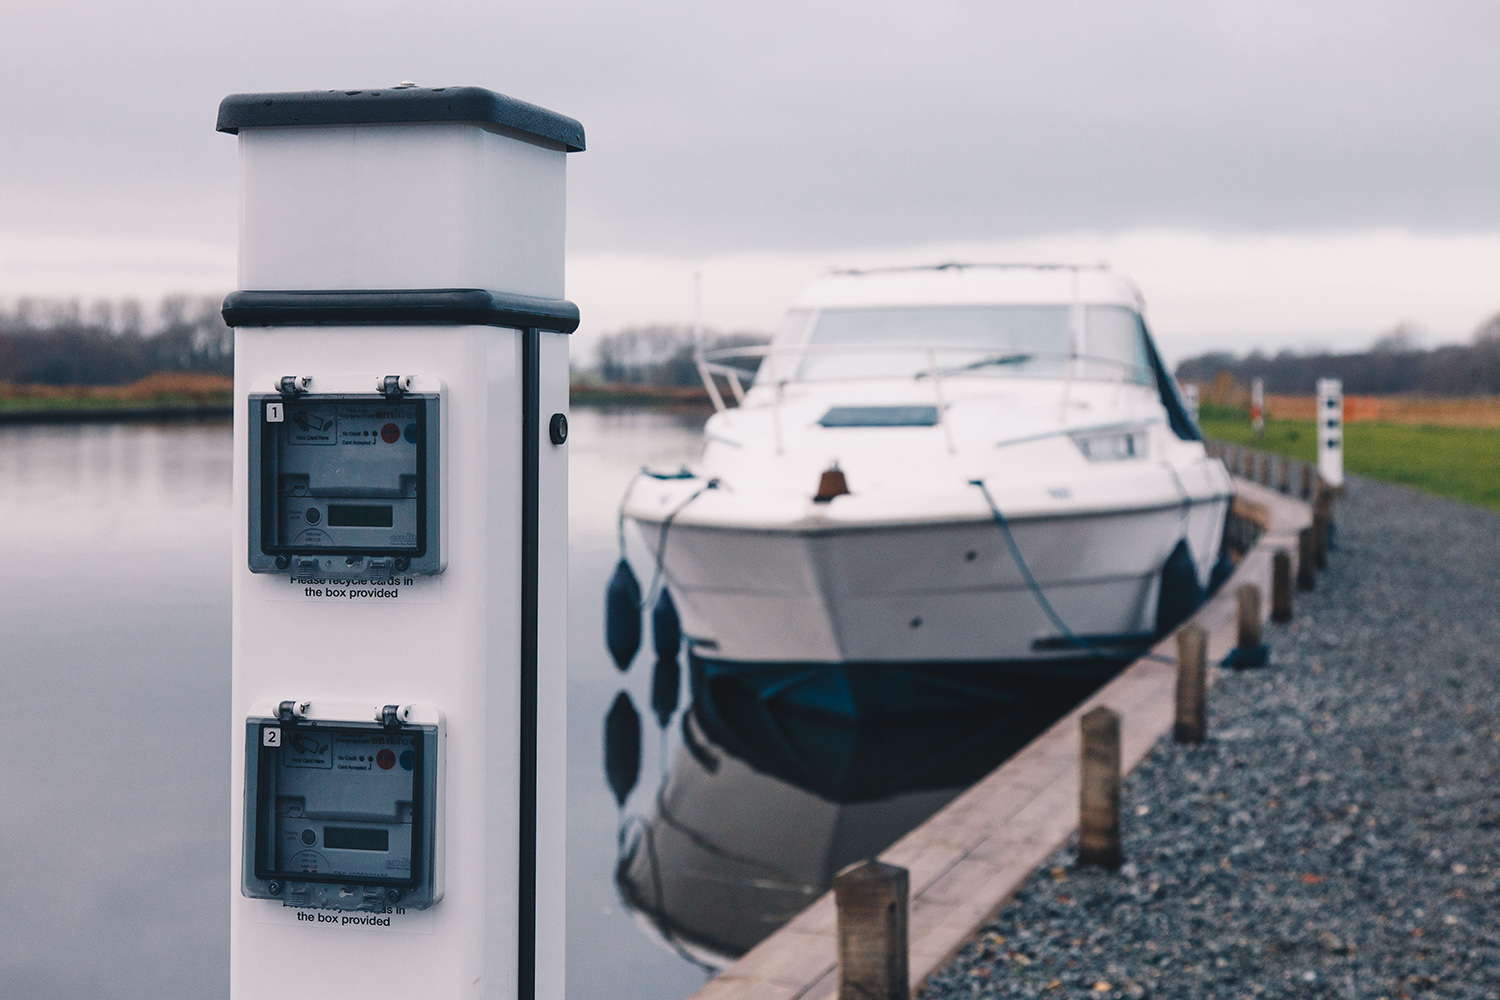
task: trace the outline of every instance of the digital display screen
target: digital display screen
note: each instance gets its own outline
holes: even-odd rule
[[[389,830],[382,829],[324,827],[323,843],[327,848],[334,849],[365,851],[389,851]]]
[[[366,505],[329,504],[327,508],[327,524],[331,527],[348,527],[389,528],[393,526],[393,507],[389,505],[382,506]]]

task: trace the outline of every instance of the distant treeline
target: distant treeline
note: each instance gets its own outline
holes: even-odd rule
[[[1417,347],[1411,331],[1400,327],[1377,340],[1370,350],[1358,353],[1297,354],[1286,350],[1271,357],[1257,351],[1241,357],[1228,353],[1211,353],[1181,361],[1176,370],[1179,382],[1212,383],[1222,371],[1241,384],[1260,376],[1269,393],[1311,395],[1318,377],[1341,378],[1345,393],[1367,395],[1414,394],[1442,396],[1500,395],[1500,314],[1476,330],[1471,344],[1422,349]]]
[[[150,310],[134,299],[96,301],[86,305],[77,300],[23,299],[0,305],[0,381],[44,385],[125,385],[159,372],[233,374],[233,334],[220,317],[220,297],[172,295]],[[1500,318],[1499,314],[1475,331],[1472,344],[1420,349],[1410,331],[1398,327],[1366,352],[1305,354],[1284,351],[1273,356],[1254,351],[1242,357],[1222,351],[1185,359],[1176,369],[1179,382],[1211,383],[1222,371],[1241,384],[1260,376],[1271,393],[1310,394],[1318,377],[1340,377],[1346,393],[1377,395],[1405,393],[1452,396],[1500,394]],[[627,328],[600,338],[595,349],[595,377],[604,382],[666,387],[699,385],[690,327],[677,325],[651,325]],[[766,344],[770,338],[760,333],[706,331],[702,337],[705,350]],[[754,371],[758,357],[734,359],[737,365]]]
[[[662,387],[677,386],[695,386],[701,384],[694,357],[694,338],[690,327],[669,325],[652,325],[625,329],[603,336],[597,343],[595,351],[597,377],[605,383],[627,383]],[[726,334],[706,330],[702,336],[705,350],[766,344],[770,338],[761,334],[745,332]],[[751,357],[730,359],[736,366],[754,371],[760,359]]]
[[[233,335],[220,316],[220,297],[175,296],[164,299],[151,311],[134,299],[96,301],[85,306],[77,300],[22,299],[0,306],[0,380],[11,383],[97,386],[129,384],[159,372],[181,372],[233,374]]]

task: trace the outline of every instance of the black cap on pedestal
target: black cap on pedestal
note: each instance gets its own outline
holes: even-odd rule
[[[429,88],[405,86],[387,89],[236,94],[226,97],[220,105],[216,130],[236,135],[241,128],[268,127],[428,123],[446,122],[470,124],[525,141],[574,153],[585,148],[584,129],[577,120],[480,87],[451,87]]]

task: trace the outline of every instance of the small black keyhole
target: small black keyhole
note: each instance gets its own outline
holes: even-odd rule
[[[551,443],[555,446],[562,445],[567,440],[568,432],[568,421],[565,413],[553,413],[549,423],[549,436]]]

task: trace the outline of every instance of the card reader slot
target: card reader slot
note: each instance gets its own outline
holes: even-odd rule
[[[303,495],[314,498],[329,498],[390,499],[397,500],[414,498],[400,488],[366,487],[351,487],[321,486],[296,495]]]
[[[278,813],[282,815],[302,819],[312,822],[335,822],[381,824],[387,826],[409,824],[412,818],[409,803],[401,803],[406,808],[400,808],[394,813],[331,809],[316,809],[306,810],[299,813]]]

